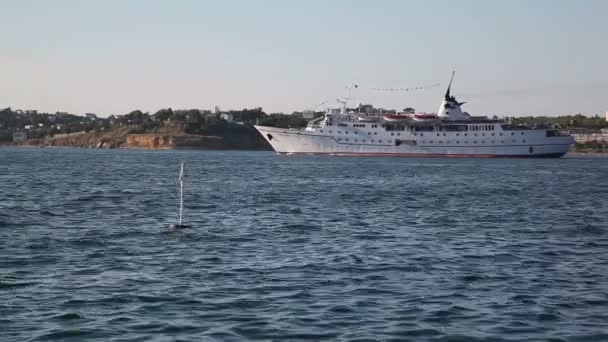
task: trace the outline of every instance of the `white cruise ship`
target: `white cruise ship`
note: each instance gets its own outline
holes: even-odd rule
[[[451,80],[437,114],[411,113],[400,113],[389,115],[349,112],[346,107],[346,101],[342,101],[343,107],[339,109],[330,109],[321,117],[311,121],[305,129],[290,129],[262,126],[255,126],[276,152],[360,156],[446,157],[561,157],[568,151],[573,139],[570,135],[557,130],[532,126],[512,125],[505,121],[483,117],[474,117],[460,110],[463,104],[450,95]]]

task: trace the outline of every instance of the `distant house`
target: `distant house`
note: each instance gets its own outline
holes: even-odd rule
[[[230,123],[234,122],[234,115],[231,113],[222,113],[220,116],[221,119],[226,121]]]
[[[34,125],[26,125],[25,124],[24,129],[28,130],[34,128]]]
[[[13,133],[13,142],[18,143],[24,142],[27,140],[27,136],[26,132],[17,132]]]
[[[85,116],[86,118],[94,120],[98,118],[97,117],[96,114],[92,113],[85,113]]]

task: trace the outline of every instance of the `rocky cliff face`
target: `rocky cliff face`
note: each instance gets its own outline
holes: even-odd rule
[[[243,127],[235,125],[224,129],[204,132],[197,134],[189,134],[180,129],[167,129],[150,133],[135,133],[133,129],[125,128],[94,132],[80,132],[58,135],[44,139],[30,139],[23,145],[42,146],[53,146],[99,148],[133,148],[156,149],[203,149],[222,150],[226,149],[261,150],[270,150],[271,148],[268,144],[257,132],[253,127]]]
[[[229,149],[230,147],[222,138],[214,136],[190,135],[186,134],[172,135],[146,134],[130,134],[126,136],[126,142],[120,147],[133,148],[168,149]]]
[[[234,148],[221,137],[197,135],[180,133],[176,134],[129,134],[128,131],[113,131],[111,132],[81,132],[56,136],[45,140],[30,140],[27,144],[34,145],[99,148],[135,148],[158,149],[229,149]]]

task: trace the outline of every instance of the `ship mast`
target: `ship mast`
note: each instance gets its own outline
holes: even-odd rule
[[[454,78],[455,72],[455,70],[453,70],[449,84],[445,95],[445,100],[448,101],[450,100],[450,91],[452,83]]]

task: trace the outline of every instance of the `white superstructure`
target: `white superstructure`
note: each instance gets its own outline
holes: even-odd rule
[[[328,110],[324,116],[310,122],[306,128],[301,130],[259,126],[254,126],[270,144],[276,152],[345,155],[391,156],[434,156],[457,157],[562,157],[568,150],[574,139],[569,135],[552,129],[530,126],[515,126],[504,121],[485,117],[472,117],[460,109],[464,102],[458,102],[450,93],[452,81],[451,81],[437,114],[422,114],[402,113],[394,115],[366,114],[347,111],[345,101],[341,109]]]

